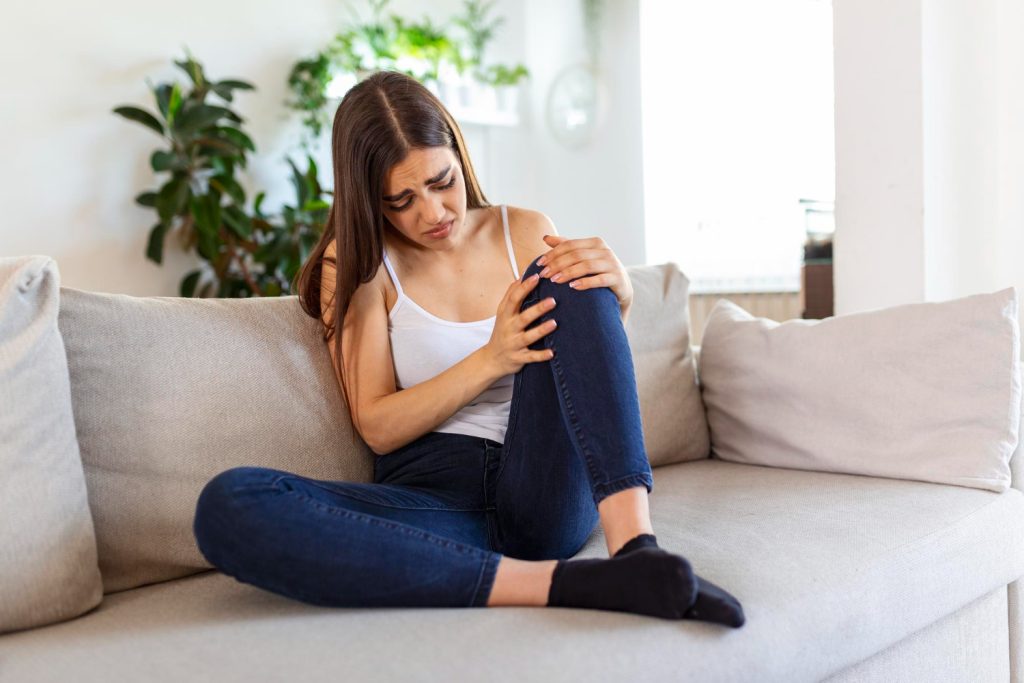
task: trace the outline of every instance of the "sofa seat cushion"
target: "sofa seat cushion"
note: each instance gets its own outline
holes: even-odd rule
[[[452,609],[410,608],[343,609],[309,606],[239,582],[215,571],[108,595],[96,610],[76,620],[0,638],[1,669],[12,680],[54,681],[303,679],[308,680],[581,680],[598,670],[606,680],[627,680],[639,674],[658,680],[749,680],[755,671],[759,680],[819,680],[865,659],[1024,574],[1024,496],[1014,488],[1002,493],[949,485],[738,464],[711,459],[656,468],[650,508],[660,545],[687,555],[698,573],[735,594],[744,605],[748,623],[736,630],[696,621],[674,621],[596,610],[517,607]],[[606,551],[599,528],[577,557],[603,557]]]

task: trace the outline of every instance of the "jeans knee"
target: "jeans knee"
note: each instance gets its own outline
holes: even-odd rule
[[[609,287],[605,286],[579,290],[569,286],[569,281],[553,282],[547,277],[542,277],[535,286],[527,295],[523,303],[523,309],[549,296],[555,298],[561,310],[565,310],[565,305],[569,303],[576,305],[591,303],[596,305],[601,303],[614,304],[614,309],[618,309],[617,299],[614,293]],[[536,264],[539,256],[530,263],[521,278],[522,282],[535,273],[540,273],[544,267]],[[581,276],[573,279],[580,279]],[[607,298],[607,302],[602,301]]]
[[[221,533],[231,533],[237,531],[237,518],[235,514],[243,497],[252,490],[269,487],[275,479],[285,473],[268,468],[243,466],[222,471],[209,480],[202,488],[197,499],[193,522],[193,532],[200,551],[211,561],[210,550],[216,547]]]

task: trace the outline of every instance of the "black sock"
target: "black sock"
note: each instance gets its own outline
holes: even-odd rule
[[[667,552],[659,548],[642,548],[621,557],[601,559],[559,560],[554,571],[547,604],[552,606],[589,608],[636,613],[668,619],[682,619],[684,614],[694,603],[696,596],[696,583],[689,562],[681,556]]]
[[[694,574],[698,591],[696,600],[692,607],[684,613],[683,618],[709,621],[737,628],[745,624],[745,616],[740,602],[733,596],[713,583]],[[654,534],[640,534],[629,541],[616,552],[614,557],[619,557],[646,547],[659,547]]]

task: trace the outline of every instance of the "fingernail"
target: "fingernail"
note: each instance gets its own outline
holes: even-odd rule
[[[544,265],[546,262],[546,257],[541,257],[537,262],[538,265]]]
[[[538,279],[539,278],[539,274],[535,273],[532,275],[531,275],[529,279],[534,281]]]
[[[542,277],[546,276],[550,273],[550,269],[546,267],[539,273]]]

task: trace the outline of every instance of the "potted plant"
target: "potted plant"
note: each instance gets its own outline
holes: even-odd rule
[[[280,216],[267,215],[260,209],[265,193],[257,194],[251,214],[245,209],[246,193],[235,175],[246,166],[248,153],[255,152],[255,145],[241,127],[245,120],[230,108],[236,90],[255,90],[248,82],[232,79],[211,82],[200,63],[189,54],[186,60],[173,62],[188,74],[191,84],[185,88],[176,82],[150,86],[156,102],[156,114],[132,105],[118,106],[113,112],[160,135],[166,147],[153,151],[150,161],[153,172],[168,175],[157,190],[140,193],[134,201],[157,212],[158,222],[151,228],[145,256],[160,265],[167,233],[177,231],[186,250],[194,246],[204,263],[184,276],[179,289],[181,296],[274,296],[289,293],[296,274],[322,232],[329,204],[319,183],[315,162],[308,156],[308,171],[302,172],[288,159],[297,196],[296,206],[285,205]],[[222,103],[207,101],[212,95],[222,99]]]

